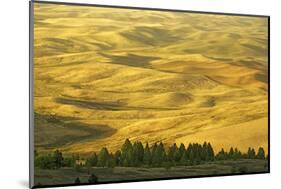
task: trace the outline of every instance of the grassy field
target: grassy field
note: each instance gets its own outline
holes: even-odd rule
[[[236,161],[220,161],[212,163],[202,165],[188,166],[176,167],[172,167],[168,169],[164,168],[146,168],[142,167],[138,168],[130,167],[100,168],[94,167],[89,169],[83,168],[78,172],[72,168],[64,168],[56,170],[41,170],[39,169],[35,171],[35,184],[47,185],[70,184],[74,184],[75,179],[79,176],[81,183],[88,183],[89,174],[94,173],[98,178],[98,182],[104,183],[105,182],[124,181],[145,180],[149,180],[165,178],[186,177],[202,176],[213,175],[217,175],[249,173],[253,173],[268,172],[268,164],[266,160],[238,160]]]
[[[267,152],[268,120],[268,72],[267,19],[251,17],[150,11],[71,6],[44,4],[35,3],[34,48],[34,100],[35,122],[35,147],[38,152],[48,152],[59,149],[65,153],[76,153],[87,155],[105,146],[111,151],[118,149],[127,137],[131,140],[152,143],[161,141],[166,145],[207,141],[211,142],[216,152],[223,147],[228,149],[232,146],[244,151],[250,146],[256,148],[262,146]],[[115,167],[115,171],[124,169]]]

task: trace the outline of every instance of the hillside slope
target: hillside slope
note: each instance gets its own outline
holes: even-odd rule
[[[119,149],[126,138],[152,143],[162,141],[166,144],[185,142],[210,141],[216,150],[233,146],[246,150],[248,146],[256,147],[261,146],[267,149],[268,90],[267,33],[267,19],[263,18],[185,13],[165,12],[55,5],[37,4],[35,8],[34,69],[34,109],[36,113],[35,126],[35,146],[38,151],[49,151],[58,148],[68,153],[88,154],[105,146],[111,150]]]

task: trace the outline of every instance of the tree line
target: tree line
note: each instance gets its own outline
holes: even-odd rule
[[[155,143],[150,146],[147,142],[144,146],[139,140],[133,143],[127,138],[119,151],[118,149],[115,153],[110,152],[105,146],[97,153],[95,152],[86,159],[81,158],[77,155],[68,156],[64,157],[60,151],[56,150],[53,154],[43,155],[39,155],[35,152],[35,167],[38,167],[42,169],[56,169],[62,167],[75,167],[79,172],[80,166],[95,167],[93,166],[102,167],[113,167],[117,166],[130,167],[167,167],[183,165],[187,166],[190,165],[196,165],[213,161],[247,159],[267,159],[264,149],[261,146],[256,153],[255,148],[249,148],[247,152],[243,153],[235,147],[226,152],[223,148],[215,155],[212,145],[206,142],[202,144],[196,143],[192,143],[186,146],[182,143],[178,146],[174,144],[165,149],[163,142]],[[84,160],[85,164],[79,163],[80,160]]]

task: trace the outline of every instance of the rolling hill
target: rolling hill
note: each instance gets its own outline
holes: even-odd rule
[[[104,146],[113,151],[120,148],[126,138],[151,143],[162,141],[166,144],[211,141],[216,151],[222,148],[237,147],[245,152],[249,146],[257,148],[261,146],[267,149],[268,123],[268,69],[267,18],[236,16],[135,10],[40,4],[35,4],[34,49],[34,101],[35,123],[35,146],[38,151],[47,152],[58,148],[67,153],[87,154],[99,150]]]

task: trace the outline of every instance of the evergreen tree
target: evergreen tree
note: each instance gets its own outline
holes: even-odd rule
[[[154,163],[155,165],[155,161],[156,157],[155,159],[156,154],[156,150],[158,146],[158,144],[156,143],[154,143],[151,149],[151,165],[154,166],[155,166]]]
[[[254,148],[252,148],[252,152],[251,153],[253,157],[252,159],[255,159],[256,157],[256,153]]]
[[[133,148],[132,144],[129,139],[126,139],[124,144],[122,145],[121,152],[121,157],[122,165],[125,166],[132,166],[133,160]]]
[[[162,148],[162,153],[163,161],[167,161],[167,155],[164,144],[161,142],[160,141],[161,150]]]
[[[152,158],[152,165],[155,166],[161,166],[164,161],[165,161],[166,157],[164,146],[162,142],[160,142],[160,144],[156,146],[155,152],[153,153]]]
[[[138,166],[142,164],[143,162],[144,154],[144,150],[143,146],[141,142],[135,142],[133,146],[133,164],[134,166]]]
[[[200,153],[200,157],[202,161],[208,161],[209,160],[208,153],[208,147],[207,142],[204,142]]]
[[[234,150],[233,158],[234,160],[241,159],[242,158],[242,154],[236,147]]]
[[[154,143],[151,149],[151,155],[153,156],[156,152],[156,151],[158,144],[156,143]]]
[[[215,156],[214,151],[210,143],[207,144],[207,149],[208,159],[206,160],[210,161],[213,161]]]
[[[248,159],[255,159],[255,155],[256,156],[254,148],[250,148],[249,146],[247,156]]]
[[[234,151],[233,147],[231,147],[229,152],[228,155],[228,159],[234,159]]]
[[[201,163],[201,159],[202,155],[201,155],[203,150],[202,145],[198,144],[199,143],[195,143],[193,144],[193,148],[192,152],[194,153],[194,157],[193,164],[199,164]]]
[[[98,160],[97,165],[103,167],[105,167],[107,164],[107,162],[109,158],[109,153],[107,149],[108,148],[103,147],[99,153],[98,156]]]
[[[150,165],[151,163],[151,155],[152,157],[148,143],[147,142],[144,150],[144,156],[143,161],[145,165]]]
[[[137,147],[138,161],[141,163],[143,163],[144,153],[144,148],[142,143],[140,142],[138,142]]]
[[[225,160],[226,159],[228,155],[227,152],[226,153],[222,147],[221,151],[218,151],[220,152],[216,155],[216,159],[219,160]]]
[[[193,144],[189,144],[189,145],[186,151],[189,163],[192,165],[194,164],[195,160],[195,156]]]
[[[265,152],[263,148],[261,146],[258,150],[258,152],[256,156],[257,159],[263,159],[264,161],[265,157]]]
[[[173,160],[174,158],[174,162],[178,162],[176,163],[180,162],[181,158],[181,154],[180,153],[178,148],[176,152],[175,150],[174,156]]]
[[[179,156],[179,160],[181,160],[186,150],[185,149],[185,145],[182,143],[181,143],[179,148],[178,151],[179,155],[177,156]]]

